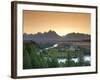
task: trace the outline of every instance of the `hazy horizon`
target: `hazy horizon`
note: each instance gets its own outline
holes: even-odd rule
[[[25,11],[27,10],[23,11],[23,21],[24,31],[23,33],[31,34],[35,34],[39,32],[44,33],[44,32],[48,32],[50,30],[55,31],[58,35],[62,36],[67,34],[70,33],[80,33],[89,34],[90,36],[91,32],[91,27],[90,23],[91,25],[90,21],[91,23],[90,14],[88,13],[73,13],[69,12],[71,13],[65,12],[67,13],[63,12],[53,12],[37,11]]]
[[[71,32],[69,33],[68,33],[64,35],[60,35],[57,33],[59,36],[66,36],[68,34],[72,33],[79,34],[77,33],[81,34],[92,35],[90,34],[77,32]],[[40,33],[42,34],[47,33],[50,31],[54,31],[55,30],[50,30],[46,32],[38,32],[33,34],[31,33],[23,33],[26,34],[30,35],[30,34],[34,35]]]

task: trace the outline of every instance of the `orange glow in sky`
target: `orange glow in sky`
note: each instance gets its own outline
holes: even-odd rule
[[[32,11],[24,10],[23,13],[23,19],[24,33],[32,34],[36,34],[38,32],[48,32],[50,30],[56,31],[56,33],[62,36],[63,35],[65,35],[72,32],[80,33],[84,33],[89,34],[91,33],[91,17],[89,16],[92,16],[88,13],[76,13],[60,12],[54,12],[38,11]]]

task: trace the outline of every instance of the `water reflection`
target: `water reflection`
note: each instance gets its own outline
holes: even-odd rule
[[[68,60],[65,58],[58,58],[58,63],[62,63],[60,62],[64,63]],[[90,62],[91,61],[91,57],[89,56],[84,56],[84,61],[89,61]],[[76,57],[77,58],[72,58],[72,62],[73,61],[76,63],[80,60]]]

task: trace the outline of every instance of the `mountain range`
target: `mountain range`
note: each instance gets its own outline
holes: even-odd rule
[[[45,32],[43,33],[39,32],[35,34],[30,34],[24,33],[23,36],[23,40],[26,41],[30,41],[28,40],[34,41],[38,43],[42,43],[51,42],[64,41],[85,41],[83,40],[88,41],[90,41],[90,37],[92,37],[88,34],[80,33],[71,33],[64,35],[66,36],[62,36],[58,35],[55,31],[49,30],[51,31]]]

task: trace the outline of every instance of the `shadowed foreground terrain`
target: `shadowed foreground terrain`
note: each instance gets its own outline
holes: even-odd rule
[[[24,34],[23,47],[23,69],[27,69],[42,68],[50,68],[67,67],[71,67],[84,66],[88,66],[92,65],[89,63],[91,62],[90,58],[91,54],[90,49],[90,36],[88,35],[76,33],[71,33],[68,35],[62,37],[58,35],[53,31],[46,33],[43,34],[39,33],[38,33],[34,35],[30,34],[32,35]]]

